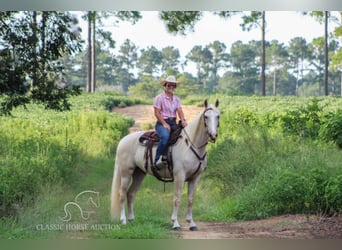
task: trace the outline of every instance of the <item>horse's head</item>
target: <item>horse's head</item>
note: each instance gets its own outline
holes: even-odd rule
[[[206,99],[204,103],[205,109],[203,113],[204,120],[204,124],[207,130],[209,137],[212,142],[215,142],[217,138],[218,134],[217,129],[219,126],[220,113],[218,109],[219,104],[219,100],[216,100],[215,105],[208,105],[208,103]]]

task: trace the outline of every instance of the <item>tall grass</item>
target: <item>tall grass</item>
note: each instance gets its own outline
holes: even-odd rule
[[[31,105],[26,109],[18,109],[13,112],[13,117],[0,117],[1,132],[0,137],[0,198],[1,203],[0,228],[0,238],[12,239],[23,238],[37,239],[56,238],[78,239],[83,238],[171,238],[168,221],[170,207],[166,206],[166,213],[161,213],[160,204],[165,204],[167,197],[163,195],[162,187],[158,181],[146,181],[146,192],[142,191],[136,202],[137,221],[126,226],[115,225],[110,221],[109,200],[113,171],[115,151],[118,141],[128,132],[128,128],[133,125],[133,120],[114,113],[108,113],[102,103],[109,98],[116,96],[105,93],[90,95],[86,94],[72,100],[74,111],[61,113],[43,110],[40,106]],[[64,215],[64,206],[68,201],[73,201],[76,195],[85,190],[93,190],[100,193],[100,204],[90,221],[77,217],[77,211],[73,211],[73,217],[70,222],[64,222],[59,218]],[[93,224],[96,230],[65,230],[68,223],[72,225]],[[153,209],[147,205],[154,205]],[[101,228],[102,224],[108,228]]]
[[[342,171],[339,164],[342,159],[341,151],[332,141],[326,142],[320,138],[318,130],[324,128],[318,119],[314,127],[311,119],[317,110],[321,111],[321,108],[312,109],[313,105],[310,100],[297,108],[302,110],[296,118],[286,123],[282,123],[282,117],[287,116],[287,110],[263,111],[250,109],[246,103],[244,107],[238,107],[232,112],[223,111],[218,143],[211,146],[208,157],[208,163],[209,167],[205,177],[210,180],[214,179],[219,184],[222,197],[220,204],[204,216],[203,219],[228,220],[234,220],[264,218],[275,215],[290,213],[318,213],[331,216],[342,212]],[[288,130],[283,127],[291,125],[294,129]],[[274,113],[277,119],[269,120]]]
[[[146,177],[137,195],[135,203],[136,220],[125,226],[112,224],[109,217],[109,200],[116,146],[119,140],[128,132],[128,128],[133,124],[133,120],[106,111],[105,104],[128,103],[124,97],[109,93],[87,94],[72,98],[73,111],[61,113],[43,110],[41,107],[33,105],[13,112],[13,117],[0,117],[0,212],[0,238],[69,238],[73,239],[88,238],[171,238],[176,237],[170,231],[171,225],[170,218],[173,200],[173,184],[164,185],[151,176]],[[285,132],[284,124],[294,125],[295,119],[286,119],[287,123],[283,122],[282,117],[291,118],[288,111],[301,109],[306,110],[312,99],[288,97],[243,97],[209,96],[210,102],[220,98],[221,121],[217,143],[208,145],[208,167],[203,176],[194,199],[194,219],[225,221],[261,218],[284,213],[319,213],[330,215],[341,212],[342,191],[341,152],[332,139],[340,137],[336,131],[327,130],[323,133],[300,133],[302,128],[318,129],[309,122],[290,127],[296,133]],[[100,192],[100,205],[89,222],[76,217],[70,223],[83,223],[114,226],[110,229],[96,230],[40,230],[37,225],[56,225],[63,224],[60,219],[64,212],[65,203],[73,200],[78,193],[85,190],[94,190]],[[330,117],[334,117],[333,127],[339,129],[338,108],[342,99],[328,97],[318,99],[323,114],[330,112],[328,116],[320,116],[320,128],[326,128]],[[186,211],[186,188],[184,188],[179,214],[181,223],[185,226],[184,218]],[[204,98],[194,97],[188,103],[201,105]],[[302,120],[312,116],[304,112],[299,114]],[[318,138],[301,136],[309,134]]]

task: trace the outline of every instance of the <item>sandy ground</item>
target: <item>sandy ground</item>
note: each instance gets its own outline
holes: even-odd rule
[[[217,222],[199,222],[197,223],[199,230],[194,232],[184,229],[180,232],[177,232],[177,237],[185,239],[342,239],[342,216],[329,218],[314,216],[308,218],[304,215],[284,215],[266,219],[242,222],[227,223]]]
[[[153,106],[151,105],[134,105],[136,106],[131,106],[123,108],[115,108],[114,107],[113,112],[117,112],[126,115],[135,119],[135,123],[131,129],[130,128],[130,132],[138,131],[140,130],[144,130],[144,128],[149,126],[153,128],[156,120],[153,113]],[[186,118],[188,122],[190,121],[198,114],[203,110],[203,108],[195,106],[183,106],[182,108]]]
[[[328,218],[320,216],[312,216],[309,218],[304,215],[284,215],[266,219],[243,222],[235,222],[231,223],[219,222],[197,222],[198,231],[191,231],[184,227],[181,231],[175,232],[177,238],[190,239],[342,239],[342,215]],[[135,123],[130,132],[141,130],[149,126],[153,127],[155,122],[152,105],[137,105],[129,107],[113,109],[113,112],[122,113],[135,119]],[[189,122],[198,114],[204,109],[196,106],[183,106],[184,114]],[[184,221],[183,226],[188,225]]]

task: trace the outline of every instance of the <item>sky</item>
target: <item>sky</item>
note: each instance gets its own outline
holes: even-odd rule
[[[143,18],[133,25],[128,22],[120,22],[117,28],[110,25],[104,27],[105,30],[111,30],[113,39],[116,41],[116,50],[118,50],[122,43],[128,38],[140,49],[154,46],[160,50],[165,47],[172,46],[179,49],[182,58],[184,59],[186,54],[196,45],[200,45],[204,46],[208,45],[216,40],[225,43],[228,53],[232,44],[239,40],[245,43],[251,40],[261,40],[261,32],[259,28],[252,29],[250,32],[242,31],[240,25],[242,21],[241,16],[235,16],[226,20],[206,11],[204,16],[195,26],[195,32],[189,33],[185,36],[179,35],[173,35],[168,33],[164,23],[159,19],[157,11],[142,11]],[[300,12],[290,11],[266,11],[266,41],[277,40],[287,46],[290,40],[295,37],[304,37],[309,43],[314,38],[324,35],[324,26],[309,16],[303,16]],[[329,23],[329,30],[331,33],[336,25],[335,23]],[[192,72],[194,65],[189,65],[190,69],[185,70]],[[82,27],[84,33],[86,33],[87,27]]]

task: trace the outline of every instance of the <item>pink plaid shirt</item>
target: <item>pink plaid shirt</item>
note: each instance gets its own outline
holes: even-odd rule
[[[175,95],[174,94],[172,99],[165,94],[166,93],[161,93],[161,94],[155,97],[153,105],[155,108],[159,109],[161,114],[164,119],[171,118],[175,118],[177,117],[176,110],[179,108],[181,108],[180,99]]]

